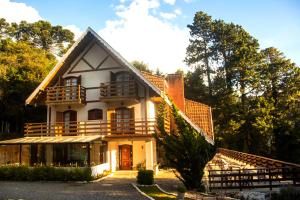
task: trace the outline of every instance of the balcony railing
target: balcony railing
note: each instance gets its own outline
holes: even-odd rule
[[[147,121],[141,120],[117,119],[119,120],[105,121],[100,121],[96,120],[86,121],[64,122],[50,123],[26,123],[24,129],[25,136],[29,137],[32,136],[63,136],[86,135],[101,135],[105,136],[110,135],[141,135],[154,134],[155,122],[156,121],[152,120]]]
[[[135,81],[123,81],[119,82],[120,81],[116,82],[101,83],[100,88],[100,99],[107,101],[111,101],[125,99],[133,99],[137,97],[137,85]]]
[[[86,100],[86,90],[83,86],[77,85],[79,86],[59,86],[51,87],[47,88],[47,93],[46,104],[54,105],[61,104],[84,104]]]

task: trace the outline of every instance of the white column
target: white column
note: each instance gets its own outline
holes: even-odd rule
[[[145,147],[146,145],[146,169],[149,170],[153,170],[153,165],[154,167],[153,160],[154,162],[153,157],[153,142],[151,141],[147,141]]]

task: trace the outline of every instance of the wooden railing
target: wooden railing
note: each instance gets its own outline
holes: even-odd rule
[[[64,123],[64,122],[53,123],[47,124],[49,123],[26,123],[24,129],[24,133],[26,137],[35,136],[56,136],[63,135],[61,136],[84,135],[104,135],[102,136],[111,135],[126,135],[132,134],[141,135],[154,134],[155,122],[154,120],[145,121],[143,120],[134,120],[122,119],[124,120],[102,121],[98,121],[94,120],[88,121],[80,121]]]
[[[84,104],[86,101],[86,90],[83,86],[77,85],[79,86],[59,86],[51,87],[47,88],[47,93],[46,104],[56,105],[57,104]]]
[[[219,153],[230,158],[246,163],[255,167],[265,167],[270,168],[279,167],[283,168],[284,167],[289,167],[300,168],[300,165],[292,163],[282,161],[268,158],[267,157],[259,156],[251,154],[245,153],[227,149],[222,148],[218,148],[218,153]]]
[[[117,100],[123,98],[136,98],[137,96],[137,85],[135,81],[123,81],[119,82],[115,82],[101,83],[100,86],[100,99],[109,100]]]
[[[296,186],[300,186],[300,169],[292,167],[293,168],[266,168],[248,169],[226,170],[209,170],[209,174],[208,176],[209,180],[209,184],[210,190],[221,189],[236,189],[243,190],[241,189],[260,188],[268,188],[272,191],[272,188],[285,186],[290,185]]]

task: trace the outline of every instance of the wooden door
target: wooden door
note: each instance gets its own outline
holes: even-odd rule
[[[130,170],[132,169],[131,165],[132,161],[132,150],[131,145],[123,145],[119,147],[120,149],[120,169],[123,170]]]
[[[77,125],[77,112],[72,110],[68,110],[63,113],[64,126],[64,130],[66,134],[73,133],[71,132],[76,132],[77,130],[76,131]]]

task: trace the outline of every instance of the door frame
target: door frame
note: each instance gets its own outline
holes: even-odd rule
[[[128,144],[122,144],[124,145],[119,145],[119,170],[132,170],[133,164],[133,156],[132,145]],[[123,169],[122,162],[122,148],[124,148],[125,147],[129,147],[130,151],[130,169]]]

